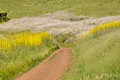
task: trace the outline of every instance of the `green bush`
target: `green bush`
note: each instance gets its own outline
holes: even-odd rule
[[[8,22],[6,21],[11,20],[7,17],[7,13],[0,13],[0,22]]]

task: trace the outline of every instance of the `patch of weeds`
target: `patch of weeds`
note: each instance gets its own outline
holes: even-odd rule
[[[72,34],[68,33],[66,34],[62,34],[55,36],[55,40],[60,43],[65,43],[67,39],[73,36]]]

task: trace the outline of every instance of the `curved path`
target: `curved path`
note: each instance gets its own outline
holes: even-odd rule
[[[56,51],[49,57],[44,61],[40,63],[35,67],[33,68],[29,71],[22,75],[16,79],[14,80],[60,80],[61,77],[67,69],[71,61],[71,49],[67,48],[62,48]]]

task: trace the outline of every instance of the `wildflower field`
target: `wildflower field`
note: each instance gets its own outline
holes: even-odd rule
[[[8,38],[6,37],[0,38],[0,51],[4,52],[13,48],[15,48],[21,46],[32,46],[30,47],[35,46],[40,46],[41,45],[43,40],[46,39],[51,39],[52,38],[49,33],[45,32],[37,33],[26,32],[22,32],[22,33],[13,34]]]
[[[29,69],[35,65],[39,62],[48,57],[52,52],[58,48],[59,48],[57,44],[55,42],[53,38],[49,33],[45,32],[39,32],[39,33],[28,31],[22,31],[24,32],[20,32],[8,33],[0,32],[0,80],[10,80]]]
[[[110,28],[112,30],[120,27],[120,22],[116,21],[113,22],[105,23],[106,24],[99,25],[91,29],[86,33],[82,35],[79,36],[82,38],[90,36],[96,36],[100,35],[105,34],[106,31],[107,33],[109,32],[105,30],[109,30],[110,32]],[[99,33],[100,33],[100,34],[99,35]]]
[[[88,35],[94,34],[100,31],[101,31],[111,28],[115,28],[120,27],[120,22],[110,22],[102,25],[96,26],[98,27],[92,28],[92,29],[88,31]]]

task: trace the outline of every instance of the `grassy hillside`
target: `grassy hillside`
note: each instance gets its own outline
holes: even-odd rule
[[[114,29],[108,29],[104,31],[98,32],[100,33],[95,33],[95,34],[90,36],[86,38],[80,39],[82,40],[78,40],[78,42],[74,44],[73,49],[73,62],[70,68],[63,78],[63,80],[120,80],[120,28],[116,28]]]
[[[26,16],[39,16],[39,15],[48,13],[62,10],[66,10],[69,11],[74,12],[78,15],[96,16],[98,17],[100,16],[115,15],[119,15],[120,13],[120,0],[0,0],[0,12],[7,12],[9,17],[12,18],[18,18]]]

